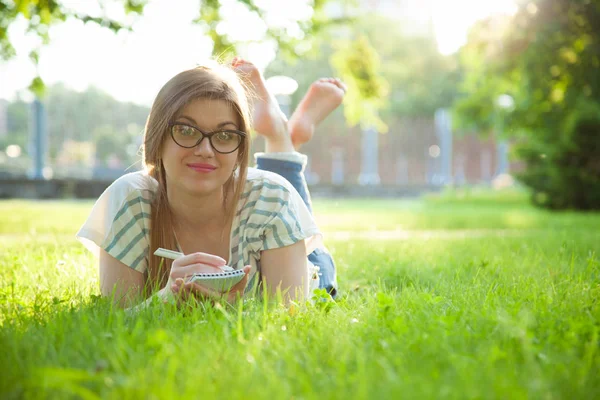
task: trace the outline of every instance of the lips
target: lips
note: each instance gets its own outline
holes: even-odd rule
[[[206,173],[214,171],[216,168],[215,166],[208,164],[194,163],[190,163],[192,164],[187,164],[187,166],[195,171],[200,172]]]

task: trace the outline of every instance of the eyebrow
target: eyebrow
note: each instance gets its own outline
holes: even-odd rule
[[[217,129],[220,128],[222,128],[228,125],[232,125],[237,128],[237,124],[231,121],[225,121],[223,122],[222,122],[217,125]],[[192,118],[188,116],[184,115],[182,115],[177,118],[178,119],[186,119],[197,127],[198,125],[196,121]]]

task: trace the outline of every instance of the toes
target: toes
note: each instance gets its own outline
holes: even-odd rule
[[[345,92],[347,91],[347,86],[338,78],[330,78],[332,79],[331,82],[332,83]]]
[[[232,61],[232,66],[238,68],[236,67],[241,67],[245,65],[249,65],[250,63],[241,57],[237,56],[235,56]]]

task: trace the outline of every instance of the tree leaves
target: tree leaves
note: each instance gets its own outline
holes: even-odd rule
[[[50,26],[60,23],[71,17],[79,19],[85,23],[92,22],[116,32],[120,30],[130,28],[117,21],[103,16],[101,17],[78,13],[64,7],[56,0],[0,0],[0,61],[10,59],[15,56],[16,52],[8,36],[8,28],[20,17],[26,18],[28,24],[27,31],[33,33],[39,37],[44,45],[49,43],[49,30]],[[128,13],[141,13],[147,0],[117,0],[123,2],[123,6]],[[45,86],[43,81],[39,75],[34,78],[29,87],[34,94],[41,96],[44,92]],[[39,49],[34,49],[29,56],[36,66],[39,62]]]
[[[383,107],[389,90],[387,84],[381,76],[379,71],[380,63],[379,56],[370,43],[366,36],[362,35],[351,43],[341,42],[338,49],[331,58],[332,64],[348,87],[348,92],[346,96],[344,112],[348,123],[352,126],[360,124],[363,128],[374,127],[380,132],[387,132],[387,127],[380,117],[378,111]]]
[[[500,19],[487,20],[472,31],[469,42],[461,52],[465,73],[462,85],[465,96],[455,107],[457,118],[462,128],[476,127],[483,132],[498,126],[500,120],[511,135],[523,137],[515,146],[515,153],[518,159],[525,161],[527,168],[519,175],[519,179],[534,190],[536,204],[552,208],[600,209],[600,174],[593,172],[599,144],[600,113],[600,2],[588,0],[539,0],[522,5],[514,17],[507,19],[501,31],[491,29],[499,26]],[[498,108],[494,99],[506,92],[515,98],[515,110],[509,113]],[[593,110],[584,115],[583,110]]]
[[[471,33],[468,44],[461,50],[461,60],[466,71],[462,86],[465,97],[455,108],[462,127],[475,126],[485,129],[493,127],[493,99],[504,93],[509,93],[515,98],[516,108],[510,119],[511,130],[552,136],[557,134],[561,123],[575,106],[582,95],[590,100],[600,101],[600,6],[598,2],[583,0],[539,0],[533,3],[522,4],[516,15],[504,21],[499,17],[480,23]]]
[[[42,39],[43,44],[49,43],[48,31],[50,26],[61,22],[71,17],[79,19],[85,23],[92,22],[115,32],[129,27],[121,22],[102,15],[101,16],[78,13],[64,6],[60,0],[0,0],[0,59],[7,60],[15,56],[16,52],[7,34],[9,26],[20,17],[24,17],[28,22],[28,31],[32,32]],[[298,29],[305,34],[300,38],[290,34],[287,29],[272,24],[267,26],[264,40],[276,42],[283,57],[295,58],[303,55],[311,49],[311,43],[319,33],[323,31],[330,24],[342,23],[346,20],[342,18],[331,19],[322,11],[328,0],[314,0],[312,17],[304,20],[290,20],[290,24],[296,24]],[[207,34],[213,42],[213,55],[220,58],[236,53],[239,44],[218,28],[219,24],[223,19],[221,9],[224,3],[222,0],[203,0],[199,2],[198,17],[195,22],[204,26]],[[258,5],[255,0],[235,0],[245,6],[247,10],[266,22],[269,10]],[[127,13],[142,14],[147,0],[113,0],[114,2],[121,3]],[[39,79],[31,85],[38,89],[43,89]],[[31,59],[37,64],[38,60],[37,55]]]

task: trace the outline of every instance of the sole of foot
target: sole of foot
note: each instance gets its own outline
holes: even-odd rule
[[[321,122],[342,103],[346,90],[346,85],[336,78],[321,78],[312,84],[290,119],[289,124],[290,134],[295,148],[297,149],[312,138],[316,126]]]
[[[253,105],[253,128],[257,133],[273,140],[278,139],[281,135],[289,136],[287,129],[287,120],[281,111],[276,100],[268,91],[262,74],[254,64],[239,57],[235,57],[232,61],[232,67],[244,82],[251,92],[249,98]]]

